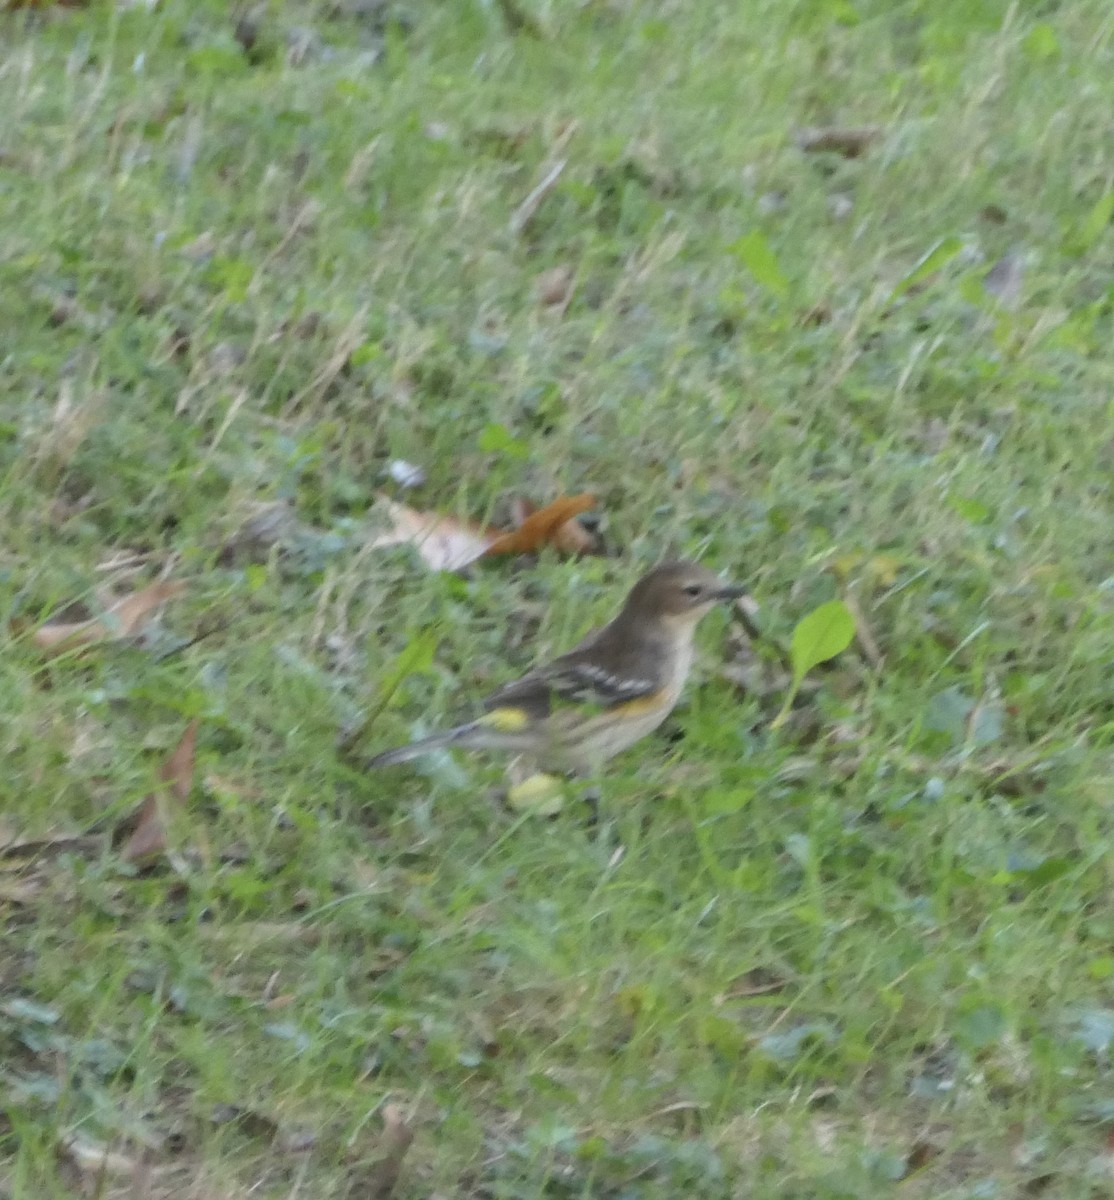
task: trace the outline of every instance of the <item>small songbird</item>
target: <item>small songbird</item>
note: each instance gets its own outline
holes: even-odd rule
[[[380,767],[401,763],[442,747],[494,750],[523,755],[545,770],[585,776],[595,775],[602,763],[658,728],[676,705],[693,662],[695,626],[715,604],[744,596],[746,589],[726,583],[708,569],[692,562],[676,561],[656,566],[633,587],[618,615],[610,623],[588,635],[574,649],[497,690],[484,702],[485,713],[477,719],[375,756],[368,765]]]

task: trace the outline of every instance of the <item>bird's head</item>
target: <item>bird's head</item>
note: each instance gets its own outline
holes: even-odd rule
[[[695,623],[716,604],[736,599],[746,594],[746,588],[727,583],[713,572],[696,563],[685,561],[674,561],[661,564],[651,570],[633,587],[625,607],[645,617],[662,617],[668,620]]]

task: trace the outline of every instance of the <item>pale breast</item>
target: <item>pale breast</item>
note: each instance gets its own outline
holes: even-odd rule
[[[616,721],[614,714],[605,713],[586,722],[575,746],[570,749],[581,770],[593,771],[604,761],[621,752],[651,733],[661,725],[679,700],[694,657],[694,643],[689,637],[676,649],[676,657],[668,674],[669,682],[664,690],[664,698],[658,697],[642,702],[636,700],[623,707],[625,711],[621,720]],[[645,703],[645,711],[639,711],[641,703]]]

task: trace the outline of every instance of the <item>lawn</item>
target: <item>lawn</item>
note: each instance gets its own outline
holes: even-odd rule
[[[1114,16],[1106,0],[702,0],[294,0],[235,11],[212,0],[0,13],[0,589],[8,638],[0,664],[0,1196],[228,1200],[251,1197],[720,1198],[802,1200],[1114,1195],[1114,502],[1114,155],[1109,133]],[[506,808],[500,762],[458,754],[368,773],[359,759],[466,713],[484,693],[604,621],[642,570],[680,552],[750,586],[764,637],[751,644],[737,612],[708,617],[686,698],[661,732],[610,765],[597,829],[573,801],[552,819]],[[419,509],[507,526],[515,503],[592,492],[599,554],[488,557],[461,572],[432,571],[411,546],[373,548],[384,494]],[[807,679],[787,722],[774,724],[788,685],[779,653],[803,616],[838,597],[858,616],[857,642]],[[135,862],[114,832],[154,793],[166,818],[166,852]],[[158,784],[160,766],[196,720],[196,761],[185,802]],[[163,579],[183,587],[133,626],[111,604]],[[57,623],[89,619],[95,643],[45,646]]]

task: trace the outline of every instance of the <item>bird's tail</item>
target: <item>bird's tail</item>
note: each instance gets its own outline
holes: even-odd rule
[[[368,768],[377,768],[405,763],[430,752],[464,742],[481,727],[478,722],[471,722],[440,733],[432,735],[401,746],[384,751],[367,760]]]

